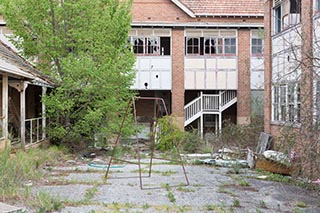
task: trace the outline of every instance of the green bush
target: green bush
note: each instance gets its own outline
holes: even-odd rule
[[[175,142],[177,146],[178,145],[180,144],[183,138],[183,133],[173,122],[173,118],[169,116],[166,116],[158,120],[157,131],[158,129],[156,136],[155,135],[156,145],[156,149],[160,150],[161,151],[167,151],[171,150],[176,147],[174,145]]]

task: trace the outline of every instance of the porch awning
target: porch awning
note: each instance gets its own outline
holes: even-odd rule
[[[16,66],[7,62],[4,60],[0,58],[0,72],[4,73],[8,73],[6,74],[11,75],[26,78],[30,79],[32,80],[37,78],[33,75],[20,69]]]

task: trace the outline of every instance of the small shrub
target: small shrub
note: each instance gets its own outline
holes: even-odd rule
[[[259,207],[261,208],[265,208],[266,209],[267,208],[266,203],[262,200],[260,200],[259,203]]]
[[[238,199],[234,199],[233,202],[233,207],[241,207],[240,202]]]
[[[167,195],[168,198],[170,202],[174,203],[176,200],[173,193],[170,191],[169,191]]]
[[[158,130],[155,138],[156,142],[156,149],[160,150],[161,151],[168,151],[173,149],[174,148],[174,144],[175,142],[177,146],[182,141],[183,137],[183,133],[175,124],[174,126],[173,118],[169,116],[166,116],[158,120]]]

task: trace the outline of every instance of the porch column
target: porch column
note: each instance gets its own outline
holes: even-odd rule
[[[21,82],[20,95],[20,117],[21,133],[20,131],[21,137],[21,145],[24,150],[25,148],[25,124],[26,114],[25,103],[25,99],[26,93],[25,95],[26,89],[28,85],[26,82]]]
[[[182,28],[174,28],[172,31],[172,91],[171,89],[172,95],[172,116],[174,117],[179,128],[182,130],[184,129],[184,92],[185,94],[184,87],[184,29]]]
[[[46,107],[43,101],[41,101],[42,105],[42,139],[43,141],[46,137]],[[46,94],[47,89],[46,87],[42,87],[42,99]]]
[[[8,139],[8,76],[4,74],[2,76],[2,127],[3,137],[6,139]]]
[[[272,26],[272,22],[273,18],[271,13],[273,5],[273,1],[269,0],[264,1],[264,27],[265,25],[264,32],[264,131],[267,133],[272,134],[271,130],[271,126],[270,123],[272,119],[271,117],[272,111],[272,56],[272,40],[271,36]]]
[[[238,29],[238,53],[239,51],[238,58],[238,79],[237,102],[237,124],[250,124],[251,106],[251,99],[250,76],[250,29]]]

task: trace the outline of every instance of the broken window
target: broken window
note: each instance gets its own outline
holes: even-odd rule
[[[297,24],[300,23],[301,5],[301,0],[282,0],[284,1],[278,0],[274,0],[274,6],[273,10],[274,16],[274,33],[278,33],[287,28]]]
[[[194,54],[201,55],[205,55],[226,54],[236,54],[236,38],[229,38],[209,37],[201,37],[197,38],[186,38],[186,54],[189,55]]]
[[[200,38],[187,38],[187,54],[199,54],[200,44],[199,46],[200,42]]]
[[[131,42],[133,48],[133,52],[136,54],[147,55],[170,55],[171,52],[170,47],[171,46],[170,41],[170,37],[130,37],[129,39]]]

